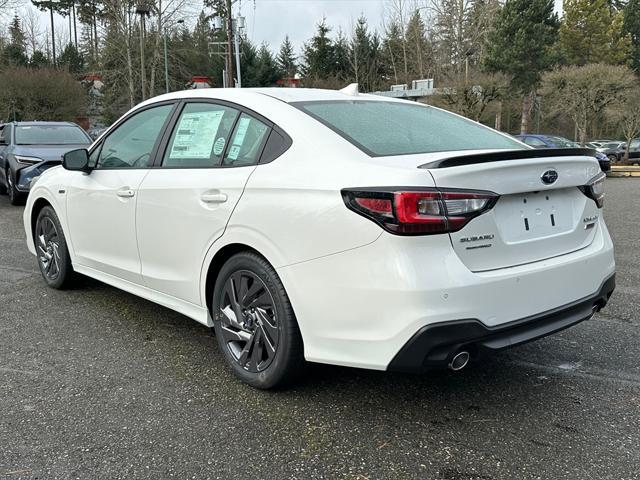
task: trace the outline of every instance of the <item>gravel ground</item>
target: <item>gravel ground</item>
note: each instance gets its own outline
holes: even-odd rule
[[[256,391],[238,382],[225,368],[210,331],[186,317],[87,278],[75,289],[63,293],[45,288],[33,257],[26,250],[21,222],[22,208],[11,207],[5,197],[0,197],[0,479],[234,478],[419,479],[640,479],[640,258],[635,247],[640,244],[640,178],[608,179],[606,217],[616,245],[619,285],[608,307],[593,319],[559,334],[481,361],[458,374],[439,372],[419,376],[312,365],[302,381],[292,389],[275,393]]]

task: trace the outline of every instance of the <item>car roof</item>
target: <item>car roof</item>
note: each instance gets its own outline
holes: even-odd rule
[[[348,94],[337,90],[316,89],[308,88],[291,88],[273,87],[271,88],[243,88],[239,89],[229,88],[208,88],[184,90],[161,95],[148,100],[144,103],[153,103],[161,101],[198,97],[199,98],[208,97],[214,99],[221,99],[240,102],[258,96],[268,96],[286,103],[300,102],[305,101],[327,101],[363,99],[377,101],[386,101],[397,102],[403,100],[398,100],[387,97],[359,93],[355,95]]]
[[[73,122],[55,121],[16,121],[11,123],[17,126],[54,126],[58,125],[59,126],[63,125],[68,126],[79,126]]]

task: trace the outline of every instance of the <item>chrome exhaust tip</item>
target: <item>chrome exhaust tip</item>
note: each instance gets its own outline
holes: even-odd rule
[[[453,371],[459,371],[466,367],[470,360],[470,353],[467,351],[461,351],[455,354],[448,365],[448,368]]]

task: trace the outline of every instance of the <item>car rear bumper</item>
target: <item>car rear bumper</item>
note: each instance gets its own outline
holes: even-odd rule
[[[423,328],[468,319],[490,331],[505,328],[527,319],[535,319],[600,293],[604,281],[616,273],[612,242],[604,222],[600,219],[592,244],[571,253],[528,264],[484,272],[471,272],[453,251],[449,236],[401,237],[386,233],[368,245],[327,256],[278,268],[278,272],[291,301],[303,337],[306,360],[311,361],[382,370],[386,370],[412,337]],[[479,329],[481,337],[486,330]]]
[[[417,372],[446,367],[457,352],[468,351],[472,356],[494,351],[498,351],[532,341],[560,331],[590,318],[594,312],[604,307],[615,289],[615,275],[611,275],[603,284],[599,291],[594,294],[565,306],[495,327],[488,327],[476,319],[458,320],[428,325],[420,329],[402,348],[389,364],[388,370],[399,371]]]

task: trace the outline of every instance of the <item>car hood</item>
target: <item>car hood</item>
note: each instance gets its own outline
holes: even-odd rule
[[[61,161],[64,154],[72,150],[83,148],[88,148],[90,144],[74,144],[70,145],[16,145],[13,150],[12,154],[40,158],[49,161]]]

